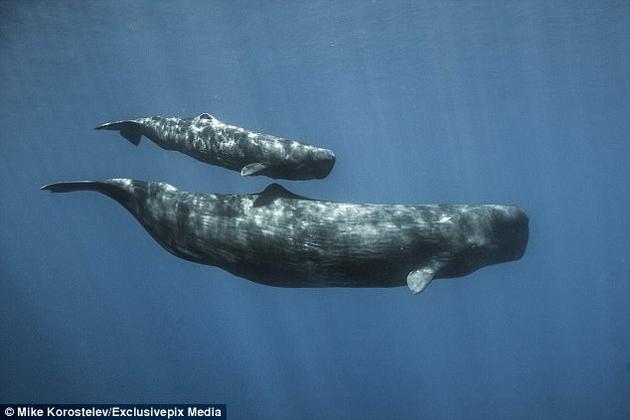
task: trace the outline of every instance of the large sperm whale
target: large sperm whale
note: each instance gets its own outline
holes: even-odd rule
[[[528,243],[528,217],[519,207],[502,205],[406,205],[353,204],[314,200],[296,195],[276,184],[272,184],[260,193],[247,195],[202,194],[180,191],[169,184],[128,179],[111,179],[104,181],[65,182],[47,185],[41,188],[53,192],[93,190],[111,197],[132,213],[154,239],[170,253],[190,261],[219,267],[234,274],[265,285],[285,287],[390,287],[407,285],[413,294],[421,292],[433,279],[463,276],[487,265],[521,259]]]
[[[138,145],[143,135],[165,149],[179,151],[203,162],[238,171],[244,176],[262,175],[267,177],[294,180],[320,179],[326,177],[334,166],[335,156],[331,150],[320,148],[295,141],[255,132],[223,123],[206,112],[194,118],[151,117],[104,123],[95,129],[116,130],[134,145]]]

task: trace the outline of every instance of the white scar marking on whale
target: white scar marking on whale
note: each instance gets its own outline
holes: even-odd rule
[[[165,192],[174,192],[179,191],[175,187],[169,184],[165,183],[161,183],[161,185],[163,188]]]
[[[130,179],[122,178],[115,178],[111,180],[126,186],[130,186],[132,185],[132,181]]]
[[[282,208],[280,206],[276,206],[276,208],[272,210],[273,217],[276,219],[279,219],[283,217],[284,216],[284,212]]]
[[[211,124],[213,128],[217,129],[228,130],[232,130],[241,133],[248,131],[240,127],[235,126],[224,123],[216,119],[212,119],[210,123]]]
[[[210,119],[210,125],[215,129],[223,129],[227,127],[226,124],[223,123],[216,119],[212,119],[211,121]]]

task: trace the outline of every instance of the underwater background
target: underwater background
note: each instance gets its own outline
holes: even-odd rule
[[[630,1],[489,1],[243,1],[0,1],[0,403],[227,403],[229,419],[393,418],[470,419],[630,419]],[[38,189],[49,182],[120,177],[166,181],[179,188],[196,192],[258,193],[272,181],[263,177],[248,178],[160,148],[144,138],[137,148],[115,133],[93,131],[97,123],[152,115],[195,116],[205,111],[228,123],[333,149],[338,159],[332,174],[324,180],[280,183],[299,195],[340,201],[391,203],[495,203],[520,205],[530,216],[530,243],[524,258],[518,262],[486,267],[466,277],[435,281],[421,294],[413,297],[405,287],[390,289],[282,289],[258,285],[215,268],[183,261],[165,252],[124,209],[108,197],[88,192],[54,196]]]

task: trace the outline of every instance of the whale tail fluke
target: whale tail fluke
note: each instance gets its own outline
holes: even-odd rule
[[[126,139],[134,145],[139,145],[142,134],[142,130],[143,126],[139,123],[135,121],[129,120],[124,121],[108,122],[95,127],[95,129],[100,130],[104,129],[107,130],[116,130],[120,132],[120,135]]]
[[[142,188],[141,183],[133,186],[131,180],[125,179],[111,179],[104,181],[76,181],[53,183],[42,186],[40,190],[48,191],[55,193],[65,193],[79,191],[95,191],[110,197],[122,204],[126,206],[131,196],[130,191],[137,187]]]
[[[107,181],[79,181],[63,182],[48,184],[41,187],[41,190],[49,191],[53,193],[64,193],[78,191],[94,191],[102,193],[118,200],[125,196],[125,188],[122,183],[116,181],[118,180],[111,180]]]
[[[41,190],[49,191],[53,193],[62,193],[85,190],[100,191],[106,188],[106,184],[102,182],[90,181],[75,181],[71,182],[64,182],[48,184],[41,187]]]

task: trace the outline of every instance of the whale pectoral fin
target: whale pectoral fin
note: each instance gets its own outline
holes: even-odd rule
[[[258,162],[247,165],[241,169],[241,175],[244,176],[251,176],[260,175],[263,171],[267,169],[267,167],[265,164]]]
[[[431,265],[413,271],[408,274],[407,279],[407,283],[408,287],[413,294],[417,294],[423,291],[433,279],[437,271],[437,267],[435,265]]]
[[[311,199],[295,194],[289,191],[277,183],[271,184],[262,191],[255,200],[252,207],[259,207],[267,205],[273,202],[277,198],[295,199],[302,200],[311,200]]]
[[[213,119],[213,116],[207,113],[202,113],[196,118],[201,119],[209,119],[209,120]]]

